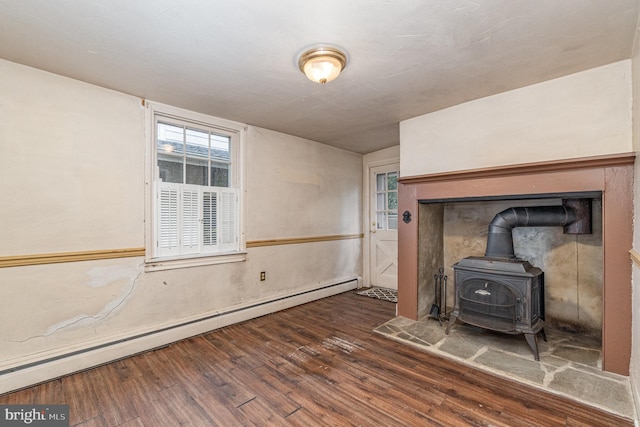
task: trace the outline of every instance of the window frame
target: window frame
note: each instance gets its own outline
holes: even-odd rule
[[[150,101],[144,101],[146,112],[146,170],[145,221],[146,225],[145,254],[145,271],[151,271],[244,261],[246,260],[246,243],[244,226],[245,208],[244,197],[245,191],[244,187],[245,179],[244,142],[247,129],[247,125]],[[209,130],[222,135],[230,136],[230,162],[229,186],[224,188],[236,189],[238,199],[237,203],[238,241],[237,249],[224,252],[187,254],[181,255],[158,256],[156,250],[157,218],[156,199],[156,189],[158,181],[156,177],[158,169],[157,161],[158,157],[157,148],[157,121],[173,123]],[[186,187],[190,184],[180,184]]]
[[[398,201],[398,190],[399,192],[397,181],[399,177],[399,171],[388,171],[386,172],[374,173],[374,184],[376,189],[375,194],[375,212],[376,216],[375,225],[377,231],[398,231],[398,209],[397,205]],[[395,193],[396,209],[389,209],[389,193]],[[396,179],[396,185],[394,189],[389,189],[389,179],[390,175],[395,175]],[[380,189],[378,186],[378,176],[384,176],[384,188]],[[389,227],[390,219],[392,215],[394,216],[396,227],[392,228]],[[383,196],[384,200],[384,208],[380,209],[378,196]],[[384,223],[380,225],[379,216],[381,213],[384,217]]]

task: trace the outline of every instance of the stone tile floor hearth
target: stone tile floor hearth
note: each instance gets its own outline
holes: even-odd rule
[[[379,333],[397,341],[411,345],[441,356],[455,359],[480,369],[562,395],[631,419],[636,419],[631,389],[628,377],[601,371],[601,344],[599,338],[572,333],[547,324],[544,328],[549,342],[538,339],[540,362],[535,361],[533,354],[523,335],[511,335],[489,331],[459,322],[453,326],[449,335],[445,335],[446,321],[440,324],[434,317],[416,321],[397,316],[374,330]]]

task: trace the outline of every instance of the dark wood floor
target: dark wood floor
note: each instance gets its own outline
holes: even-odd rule
[[[268,426],[426,426],[430,425],[453,426],[633,426],[632,422],[560,397],[507,381],[389,340],[372,332],[373,328],[394,317],[396,305],[349,292],[184,340],[176,344],[0,397],[0,404],[69,404],[72,426]]]

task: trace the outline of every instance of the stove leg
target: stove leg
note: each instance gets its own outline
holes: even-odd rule
[[[542,335],[544,341],[547,342],[547,337],[545,332],[544,329],[540,329],[542,330],[540,331]]]
[[[536,361],[539,361],[539,356],[537,344],[537,335],[535,334],[529,334],[525,333],[525,338],[527,342],[532,350]]]

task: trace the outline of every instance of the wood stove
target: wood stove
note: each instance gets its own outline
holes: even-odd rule
[[[544,274],[539,268],[531,266],[528,261],[485,257],[467,257],[454,265],[456,306],[450,316],[446,334],[457,319],[469,324],[488,329],[513,334],[524,334],[527,341],[533,352],[536,361],[540,359],[537,344],[537,334],[541,333],[546,341],[543,327],[544,323]]]
[[[515,227],[554,226],[564,226],[564,233],[577,234],[591,233],[591,199],[563,199],[562,206],[517,207],[507,209],[497,214],[489,225],[485,257],[467,257],[453,266],[454,272],[455,305],[446,328],[446,335],[457,319],[467,323],[488,329],[513,334],[524,334],[527,342],[533,351],[535,360],[540,360],[537,344],[537,334],[541,332],[546,342],[543,326],[544,322],[544,278],[542,270],[515,256],[512,232]]]

